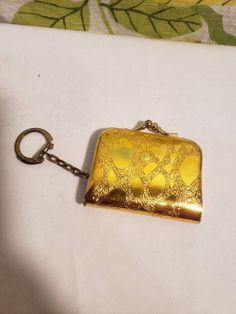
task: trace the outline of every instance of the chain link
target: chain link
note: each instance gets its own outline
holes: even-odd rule
[[[74,175],[84,179],[88,179],[89,178],[89,174],[84,172],[70,164],[61,159],[55,155],[51,154],[47,152],[45,154],[48,160],[57,165],[70,172]]]

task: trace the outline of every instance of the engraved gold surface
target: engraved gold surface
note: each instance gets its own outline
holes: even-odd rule
[[[124,209],[154,215],[166,216],[171,218],[192,220],[190,221],[199,222],[201,218],[202,207],[201,174],[202,153],[198,145],[191,141],[177,137],[148,133],[125,129],[118,129],[112,128],[104,131],[101,135],[98,141],[93,163],[92,170],[88,183],[85,199],[85,203],[98,206]]]

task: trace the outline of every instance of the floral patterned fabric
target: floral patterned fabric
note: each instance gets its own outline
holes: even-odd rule
[[[129,35],[159,39],[171,39],[175,40],[205,43],[211,43],[236,46],[236,0],[82,0],[78,1],[66,0],[0,0],[0,22],[45,27],[114,34]]]

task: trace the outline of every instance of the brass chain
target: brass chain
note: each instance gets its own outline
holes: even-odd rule
[[[48,160],[57,165],[70,172],[74,175],[84,179],[88,179],[89,178],[89,174],[84,172],[70,164],[56,156],[56,155],[46,152],[45,154]]]

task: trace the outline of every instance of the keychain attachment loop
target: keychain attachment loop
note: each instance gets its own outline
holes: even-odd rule
[[[49,132],[43,129],[39,128],[30,128],[20,133],[15,142],[15,151],[18,159],[25,163],[30,164],[39,164],[43,162],[45,160],[44,156],[47,152],[49,150],[53,148],[54,144],[52,143],[53,139]],[[34,132],[42,134],[46,141],[46,142],[36,153],[33,157],[28,157],[23,154],[20,147],[22,141],[25,136],[31,133],[36,133]]]
[[[84,179],[88,179],[89,175],[88,173],[84,172],[78,168],[61,159],[55,155],[48,153],[48,150],[52,149],[54,146],[53,142],[52,144],[53,139],[49,132],[43,129],[39,128],[30,128],[20,133],[15,142],[15,151],[18,159],[25,163],[30,164],[38,164],[42,163],[45,159],[44,156],[51,162],[70,172],[74,175]],[[33,157],[28,157],[23,154],[20,147],[23,138],[27,135],[27,134],[35,132],[42,134],[46,141],[46,142],[36,153]]]

